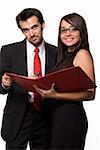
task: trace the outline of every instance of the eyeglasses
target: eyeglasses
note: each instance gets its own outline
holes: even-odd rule
[[[67,31],[70,31],[68,32],[73,33],[77,31],[79,29],[74,28],[76,27],[71,26],[70,28],[66,29],[67,28],[62,28],[60,31],[60,33],[67,33]]]

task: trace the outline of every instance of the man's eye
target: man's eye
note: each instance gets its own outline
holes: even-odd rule
[[[28,29],[22,29],[22,32],[27,33],[28,31]]]
[[[31,29],[35,30],[36,29],[38,28],[38,25],[34,25]]]

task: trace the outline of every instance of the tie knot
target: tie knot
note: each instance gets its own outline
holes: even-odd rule
[[[36,47],[34,51],[36,53],[40,52],[39,51],[38,47]]]

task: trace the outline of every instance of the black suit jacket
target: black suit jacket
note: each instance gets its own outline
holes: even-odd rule
[[[16,136],[17,132],[19,129],[22,122],[23,118],[28,102],[28,92],[26,91],[17,84],[14,81],[10,89],[8,90],[3,89],[0,83],[0,92],[1,94],[5,94],[8,93],[6,104],[4,110],[3,119],[2,123],[1,134],[2,138],[6,141],[10,141]],[[27,70],[27,63],[26,44],[26,40],[8,45],[3,46],[1,50],[0,57],[0,75],[2,76],[3,73],[7,72],[11,72],[27,76],[28,75]],[[57,53],[57,48],[54,46],[47,43],[45,43],[46,55],[46,73],[47,73],[53,68],[56,63]]]

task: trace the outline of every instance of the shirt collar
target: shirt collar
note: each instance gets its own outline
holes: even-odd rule
[[[39,53],[42,55],[45,49],[45,42],[44,41],[38,46],[39,50]],[[29,50],[33,53],[33,49],[37,48],[33,45],[26,39],[26,43]]]

